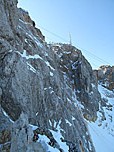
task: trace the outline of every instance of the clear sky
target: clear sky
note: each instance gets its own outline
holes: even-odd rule
[[[35,22],[37,27],[41,29],[42,33],[45,35],[47,43],[48,42],[58,42],[69,43],[70,39],[69,37],[69,33],[70,33],[72,42],[73,45],[82,50],[83,55],[84,55],[91,64],[93,68],[97,68],[102,65],[108,65],[106,64],[114,65],[114,0],[18,0],[18,7],[20,7],[28,11],[31,17]]]

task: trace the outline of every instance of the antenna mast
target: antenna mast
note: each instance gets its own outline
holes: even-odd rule
[[[69,39],[70,41],[69,42],[71,46],[72,44],[71,33],[69,31]]]

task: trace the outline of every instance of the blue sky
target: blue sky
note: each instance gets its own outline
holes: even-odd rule
[[[83,54],[91,64],[93,68],[97,68],[102,65],[108,65],[106,64],[114,65],[114,10],[114,0],[34,0],[34,2],[30,0],[19,0],[19,2],[18,7],[22,7],[24,9],[28,11],[31,17],[35,22],[37,27],[41,29],[42,33],[46,36],[46,41],[51,42],[58,42],[69,43],[69,33],[71,34],[72,44],[78,48],[81,49]],[[57,36],[53,35],[55,34],[59,36]],[[55,33],[51,34],[50,32]]]

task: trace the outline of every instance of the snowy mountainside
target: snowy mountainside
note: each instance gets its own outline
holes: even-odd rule
[[[102,102],[99,103],[99,107],[100,107],[98,112],[97,113],[98,118],[97,119],[95,122],[86,122],[88,123],[88,127],[93,141],[94,147],[95,145],[96,152],[114,152],[114,145],[113,147],[114,141],[113,143],[114,139],[114,92],[109,90],[108,89],[104,87],[100,84],[98,87],[100,93],[102,98],[103,98]]]

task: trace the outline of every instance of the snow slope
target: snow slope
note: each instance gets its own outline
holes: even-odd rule
[[[59,124],[58,124],[56,129],[57,131],[50,130],[54,138],[58,143],[60,148],[63,150],[65,151],[63,152],[68,152],[69,147],[66,145],[66,142],[62,142],[61,139],[62,138],[64,137],[61,135],[61,130],[62,130],[60,126],[61,121],[59,121]],[[38,134],[39,138],[37,142],[40,142],[45,150],[45,151],[50,152],[59,152],[60,150],[55,147],[53,147],[48,144],[50,140],[46,135],[39,135]],[[32,130],[34,130],[38,128],[38,126],[30,125],[32,128]],[[55,127],[56,126],[56,122],[54,122]]]
[[[98,113],[98,118],[96,122],[87,122],[88,124],[88,128],[92,139],[96,150],[96,152],[114,152],[114,121],[114,92],[107,89],[100,85],[99,84],[98,88],[102,98],[105,99],[105,103],[102,104],[100,101],[99,105],[100,109]]]

